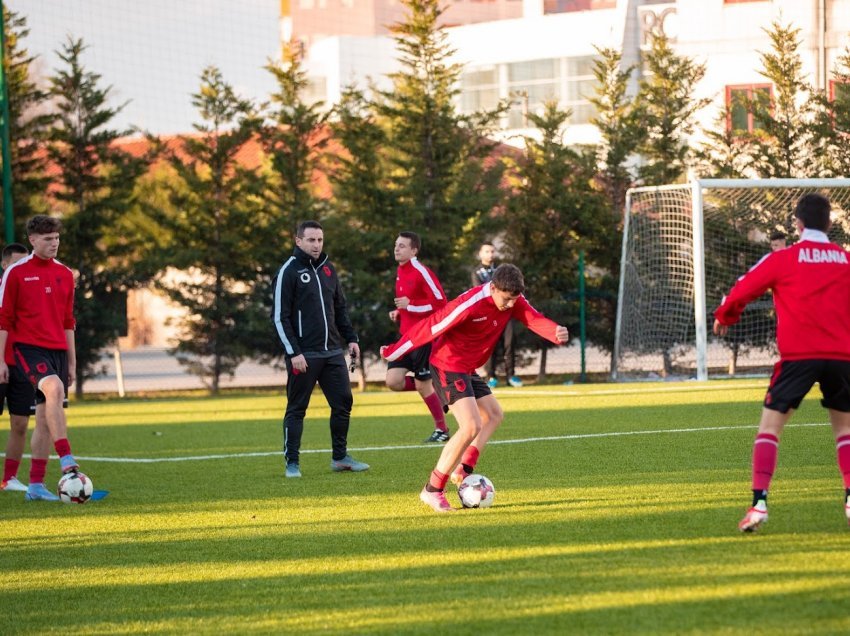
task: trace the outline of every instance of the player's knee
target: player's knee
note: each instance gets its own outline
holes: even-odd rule
[[[386,385],[390,390],[395,391],[403,391],[405,387],[404,386],[404,381],[399,379],[395,377],[386,377]]]
[[[64,398],[65,392],[64,385],[58,376],[49,376],[43,380],[39,385],[39,389],[48,401],[54,402],[58,401],[61,403]]]

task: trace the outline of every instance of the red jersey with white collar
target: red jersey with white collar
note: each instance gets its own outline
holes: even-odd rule
[[[383,356],[389,361],[397,360],[411,350],[433,341],[430,362],[445,371],[471,374],[488,361],[508,321],[513,318],[519,320],[537,334],[558,345],[556,334],[557,324],[544,316],[530,305],[522,294],[510,310],[500,311],[491,297],[491,282],[468,290],[426,319],[419,322],[397,342],[384,349]]]
[[[19,260],[7,269],[0,284],[0,329],[7,331],[15,343],[32,345],[55,350],[67,350],[68,346],[65,331],[74,329],[76,324],[73,313],[75,277],[70,269],[54,259],[44,259],[32,254]]]
[[[715,317],[722,325],[732,325],[738,321],[746,305],[767,291],[772,290],[777,319],[777,343],[781,358],[787,360],[814,359],[833,359],[850,360],[850,253],[828,240],[825,233],[805,228],[799,242],[790,247],[768,254],[739,279],[715,311]]]
[[[398,266],[395,290],[395,297],[409,297],[410,304],[405,308],[399,308],[400,333],[405,334],[413,326],[447,303],[446,297],[439,281],[433,272],[414,257],[408,262]]]

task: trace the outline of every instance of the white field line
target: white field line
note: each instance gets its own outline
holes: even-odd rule
[[[562,441],[598,438],[606,438],[641,435],[676,434],[694,433],[710,431],[755,430],[757,425],[719,426],[670,429],[628,431],[551,436],[501,440],[490,440],[488,444],[495,445],[532,443],[546,441]],[[112,463],[148,464],[170,462],[203,461],[221,459],[278,456],[282,456],[282,450],[276,451],[189,456],[183,457],[139,458],[76,456],[78,460]],[[442,447],[432,444],[381,446],[350,448],[351,452],[404,450]],[[331,449],[301,449],[300,454],[329,454]],[[786,425],[792,427],[815,427],[828,426],[828,423],[800,423]]]
[[[579,391],[566,389],[553,391],[546,391],[522,388],[516,389],[497,389],[492,392],[501,397],[512,395],[521,396],[533,396],[574,397],[640,394],[663,393],[721,391],[758,389],[767,389],[767,381],[750,384],[737,384],[733,386],[707,386],[703,385],[695,386],[668,386],[649,389],[645,387],[634,389],[606,389]]]

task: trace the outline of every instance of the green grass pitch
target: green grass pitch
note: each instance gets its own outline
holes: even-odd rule
[[[284,480],[280,450],[284,397],[278,393],[73,403],[69,411],[72,447],[97,488],[112,491],[108,499],[79,506],[24,501],[21,493],[0,493],[0,634],[229,633],[365,634],[837,634],[850,633],[850,542],[831,432],[815,395],[809,397],[784,434],[770,501],[770,521],[757,535],[739,535],[735,526],[749,504],[749,459],[765,381],[529,387],[496,391],[507,417],[477,468],[493,480],[497,490],[494,507],[438,516],[417,498],[440,450],[420,443],[431,431],[427,411],[415,393],[356,393],[349,443],[352,454],[373,466],[366,474],[330,473],[328,409],[317,392],[305,423],[301,480]],[[57,461],[50,461],[49,487],[58,479]],[[30,462],[25,459],[20,475],[25,482]]]

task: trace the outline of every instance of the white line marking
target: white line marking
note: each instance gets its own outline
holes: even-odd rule
[[[494,445],[519,444],[546,441],[561,441],[624,436],[670,434],[693,433],[697,432],[757,429],[755,424],[748,425],[722,426],[612,432],[579,434],[499,440],[490,440],[487,444]],[[202,461],[221,459],[278,456],[282,456],[283,450],[275,451],[207,455],[199,456],[150,458],[126,458],[83,456],[74,456],[79,460],[109,463],[126,463],[147,464],[169,462]],[[413,445],[379,446],[351,448],[351,452],[405,450],[443,447],[433,444],[417,444]],[[817,427],[828,426],[828,423],[800,423],[786,425],[790,427]],[[330,453],[331,449],[303,449],[299,453],[306,454]]]
[[[700,391],[719,391],[763,389],[767,386],[766,382],[755,384],[740,384],[733,386],[694,386],[646,388],[638,389],[607,389],[582,391],[572,390],[543,391],[539,390],[521,388],[505,389],[507,388],[493,390],[493,393],[501,397],[512,395],[519,396],[551,396],[560,397],[567,396],[572,397],[610,395],[616,395],[687,392]]]

